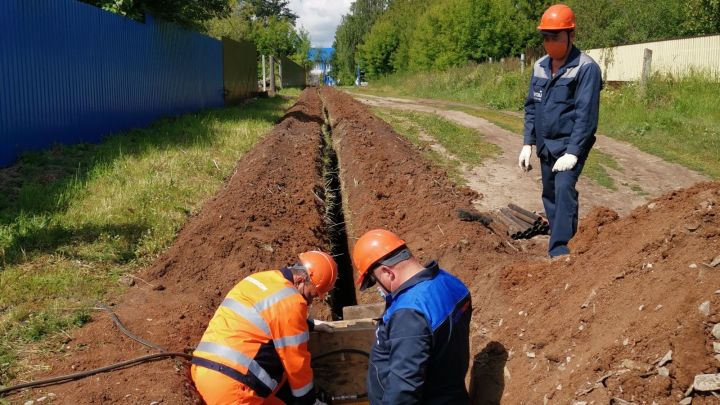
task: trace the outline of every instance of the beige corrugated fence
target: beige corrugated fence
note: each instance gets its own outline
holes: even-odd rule
[[[584,51],[599,63],[603,73],[603,79],[607,81],[636,81],[641,79],[643,67],[643,57],[645,48],[652,50],[651,68],[650,73],[669,73],[676,76],[681,76],[693,71],[703,71],[720,78],[720,35],[666,41],[652,42],[608,48],[588,50]]]

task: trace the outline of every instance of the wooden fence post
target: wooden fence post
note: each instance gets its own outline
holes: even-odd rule
[[[649,79],[651,71],[652,58],[653,50],[645,48],[647,49],[644,49],[643,62],[641,82],[645,85]]]
[[[267,79],[266,72],[265,55],[262,55],[262,84],[263,92],[266,92],[267,90],[266,77]]]

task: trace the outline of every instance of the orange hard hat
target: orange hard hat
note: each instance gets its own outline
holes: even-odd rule
[[[574,30],[576,27],[575,15],[571,8],[563,4],[557,4],[549,7],[542,16],[540,24],[536,29],[543,31]]]
[[[355,283],[359,286],[361,286],[370,269],[372,269],[376,263],[390,254],[405,246],[406,242],[392,232],[382,229],[376,229],[367,232],[358,239],[353,248],[352,260],[355,268],[358,272],[358,276]]]
[[[299,254],[300,262],[307,272],[312,282],[316,287],[318,291],[318,295],[321,297],[333,288],[337,278],[338,272],[338,267],[335,261],[329,254],[319,251],[310,251]]]

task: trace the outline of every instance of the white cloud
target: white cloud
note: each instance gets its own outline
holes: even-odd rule
[[[298,27],[302,26],[309,31],[313,47],[328,47],[332,46],[336,29],[340,22],[343,15],[348,13],[350,5],[355,0],[290,0],[289,7],[299,17],[296,24]]]

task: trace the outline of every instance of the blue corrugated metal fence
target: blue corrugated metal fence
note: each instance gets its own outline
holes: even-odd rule
[[[222,42],[217,40],[148,18],[143,24],[73,0],[1,0],[0,5],[0,166],[8,165],[23,151],[42,148],[57,143],[95,142],[107,134],[147,125],[161,116],[180,114],[223,105],[223,67]]]

